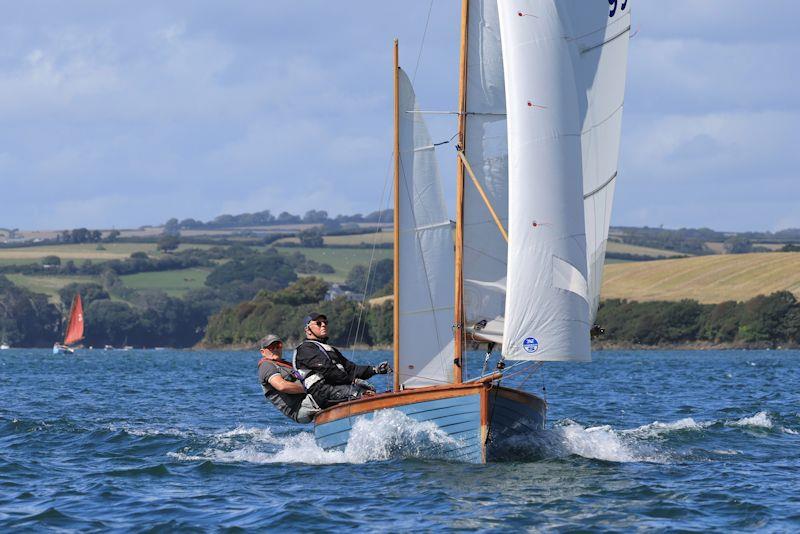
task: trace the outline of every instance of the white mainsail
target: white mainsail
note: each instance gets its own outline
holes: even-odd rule
[[[454,294],[454,255],[452,225],[447,215],[433,144],[422,116],[417,110],[415,94],[407,75],[399,69],[399,136],[400,142],[399,211],[399,313],[400,317],[398,373],[403,387],[417,387],[444,384],[452,381],[453,340],[452,329]]]
[[[508,225],[508,153],[503,62],[496,0],[469,0],[469,15],[467,53],[466,115],[464,153],[472,169],[504,227]],[[502,341],[506,291],[507,245],[476,187],[467,177],[464,189],[463,230],[464,265],[463,270],[465,327],[475,338],[498,343]]]
[[[509,257],[503,354],[509,359],[561,360],[590,360],[589,334],[590,319],[599,289],[598,266],[591,271],[596,281],[589,290],[587,255],[595,259],[604,250],[612,190],[607,187],[616,171],[602,179],[598,177],[610,166],[616,167],[619,140],[598,142],[605,135],[619,136],[618,114],[612,105],[620,103],[624,82],[624,56],[607,54],[604,47],[621,38],[626,39],[629,25],[619,24],[614,17],[628,18],[623,4],[614,3],[612,17],[607,3],[572,0],[498,0],[505,74],[509,146]],[[586,198],[591,244],[587,248],[587,229],[584,219],[585,194]],[[608,79],[622,70],[622,81],[613,84]],[[613,158],[599,153],[615,147]],[[602,209],[592,199],[601,193]],[[620,97],[605,94],[617,91]]]

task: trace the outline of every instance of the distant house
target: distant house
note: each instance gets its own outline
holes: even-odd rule
[[[325,301],[331,301],[337,298],[343,297],[348,300],[360,302],[364,300],[365,297],[363,293],[359,293],[348,290],[344,288],[339,284],[333,283],[325,296]]]

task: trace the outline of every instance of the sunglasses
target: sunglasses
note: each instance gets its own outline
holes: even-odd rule
[[[325,319],[321,320],[318,320],[312,321],[308,324],[315,324],[319,327],[323,326],[324,325],[328,325],[328,320],[323,320]]]
[[[267,346],[263,346],[262,345],[261,350],[265,350],[270,349],[270,350],[279,348],[283,346],[283,342],[273,342],[273,343]]]

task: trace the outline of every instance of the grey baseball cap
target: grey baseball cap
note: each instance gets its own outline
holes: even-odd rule
[[[281,342],[282,344],[282,339],[278,336],[273,334],[269,334],[261,339],[258,343],[259,349],[264,349],[268,347],[272,344],[276,342]]]

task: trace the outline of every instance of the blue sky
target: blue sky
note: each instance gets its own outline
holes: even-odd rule
[[[164,222],[168,217],[210,219],[219,214],[263,210],[299,212],[322,208],[333,214],[378,210],[391,151],[391,41],[400,38],[402,65],[416,77],[417,93],[424,109],[454,109],[456,100],[458,4],[455,0],[434,0],[418,69],[417,60],[431,0],[329,2],[293,0],[201,2],[50,1],[5,4],[0,29],[0,227],[36,229],[133,227]],[[800,226],[800,107],[797,100],[800,71],[799,3],[788,0],[757,2],[738,0],[629,0],[638,32],[631,45],[620,170],[613,225],[706,226],[722,230],[773,230]],[[442,141],[456,132],[452,119],[433,118],[430,129]],[[439,157],[443,176],[451,179],[455,165],[451,148],[444,147]]]

